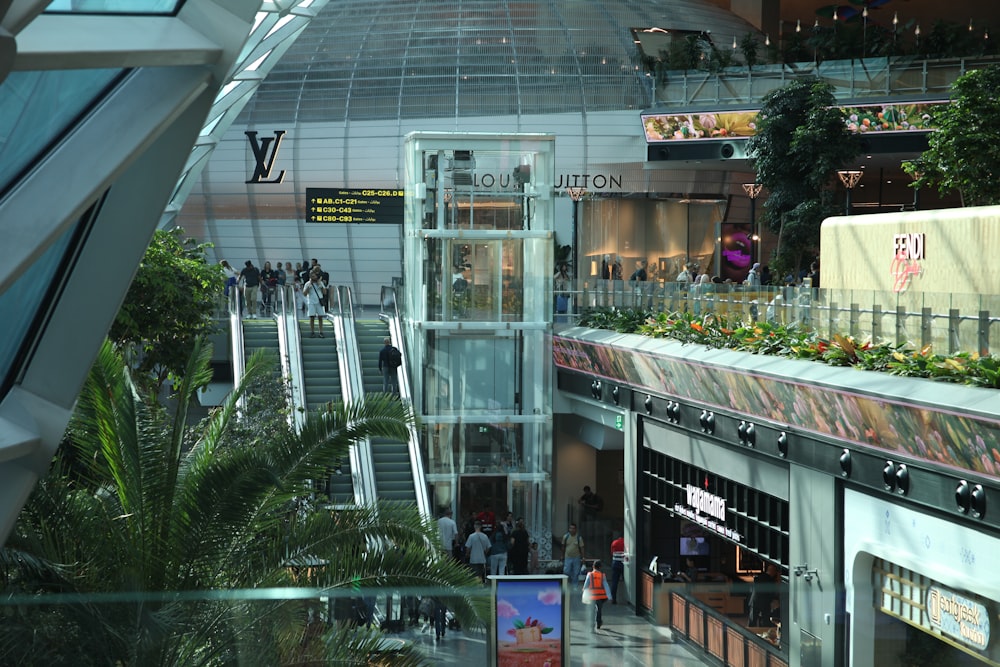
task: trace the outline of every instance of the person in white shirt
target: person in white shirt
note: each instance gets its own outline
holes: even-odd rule
[[[309,280],[303,287],[303,295],[307,304],[307,310],[310,321],[311,338],[316,336],[315,327],[315,323],[318,318],[319,321],[319,337],[324,338],[323,328],[323,324],[325,317],[325,311],[322,305],[322,299],[326,292],[327,287],[318,271],[313,271],[310,275]]]
[[[438,521],[438,525],[442,548],[448,555],[454,555],[454,548],[458,533],[457,525],[452,516],[452,510],[448,507]]]
[[[482,532],[482,523],[477,520],[474,524],[474,532],[469,535],[465,544],[468,563],[473,571],[481,580],[485,580],[485,574],[488,554],[491,547],[491,541],[489,537]]]

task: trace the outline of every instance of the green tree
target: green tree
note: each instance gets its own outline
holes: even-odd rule
[[[804,255],[814,253],[818,250],[820,225],[824,219],[840,212],[834,200],[836,172],[860,152],[860,140],[847,127],[844,112],[836,106],[832,86],[815,79],[796,80],[765,95],[757,121],[756,134],[748,140],[748,149],[758,182],[767,189],[768,195],[763,207],[762,222],[778,235],[777,262],[798,271]]]
[[[760,46],[754,33],[749,32],[744,35],[739,44],[740,51],[743,56],[744,62],[747,66],[751,70],[759,61],[759,56],[758,54]]]
[[[309,417],[301,434],[272,427],[256,439],[229,438],[245,382],[202,424],[187,427],[187,409],[198,388],[210,379],[211,348],[198,339],[177,391],[176,407],[168,411],[134,380],[135,372],[109,342],[101,347],[49,476],[39,482],[0,555],[0,577],[4,593],[32,602],[6,605],[0,631],[0,663],[27,665],[198,665],[365,664],[380,640],[378,632],[321,623],[319,594],[271,600],[266,593],[252,600],[211,598],[214,592],[237,591],[291,587],[319,589],[324,596],[359,588],[430,587],[440,590],[467,628],[475,625],[482,612],[469,587],[477,583],[468,570],[437,550],[437,529],[411,506],[388,504],[334,512],[318,509],[310,481],[324,476],[328,462],[347,453],[349,444],[370,436],[403,438],[414,418],[410,409],[391,397],[378,395],[358,405],[333,404]],[[248,362],[246,383],[269,374],[274,364],[258,352]],[[393,657],[393,665],[419,662],[416,652],[405,649]],[[45,604],[46,594],[65,594],[57,603]]]
[[[956,79],[950,104],[945,105],[933,112],[933,121],[938,129],[928,135],[929,148],[916,160],[903,163],[904,170],[917,179],[910,185],[917,188],[934,187],[942,194],[958,190],[963,206],[1000,205],[1000,147],[995,137],[995,129],[1000,123],[1000,99],[996,96],[1000,86],[1000,66],[994,65],[983,69],[971,71]]]
[[[221,267],[206,262],[206,250],[211,244],[199,244],[193,239],[184,237],[182,228],[156,231],[144,255],[109,334],[112,340],[126,350],[128,358],[159,387],[170,377],[179,375],[184,369],[196,339],[209,334],[217,327],[214,316],[225,283]]]

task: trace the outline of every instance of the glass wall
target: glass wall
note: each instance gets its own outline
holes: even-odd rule
[[[404,325],[412,370],[414,403],[421,420],[421,445],[435,512],[450,506],[459,522],[488,506],[500,516],[512,511],[536,531],[540,542],[550,533],[552,437],[551,352],[553,248],[552,230],[553,137],[546,135],[416,134],[408,136],[405,153]]]
[[[427,238],[426,243],[427,260],[422,284],[429,286],[424,295],[428,319],[437,320],[518,321],[523,319],[524,286],[523,282],[525,243],[524,239],[482,240]]]
[[[727,200],[685,198],[656,200],[644,199],[607,199],[581,201],[580,260],[577,276],[581,280],[596,279],[628,280],[638,268],[645,268],[648,280],[674,280],[685,263],[693,263],[700,273],[718,274],[718,268],[714,264],[717,223],[725,219]]]

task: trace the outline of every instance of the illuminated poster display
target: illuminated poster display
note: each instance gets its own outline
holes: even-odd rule
[[[323,223],[356,223],[403,224],[404,204],[403,190],[386,189],[306,188],[306,222]]]
[[[569,666],[569,608],[567,576],[490,576],[493,590],[493,620],[491,628],[490,664],[495,667],[535,666],[540,667]]]
[[[723,281],[730,279],[737,284],[742,284],[751,268],[756,250],[752,238],[753,232],[751,224],[725,223],[720,223],[720,248],[719,275]]]
[[[645,136],[648,143],[659,143],[683,140],[745,138],[755,135],[758,109],[720,112],[704,112],[680,114],[646,113],[641,116]],[[949,103],[946,101],[913,103],[891,103],[872,105],[859,105],[841,108],[845,113],[848,130],[862,134],[889,132],[926,131],[935,129],[931,122],[930,112],[935,106]]]

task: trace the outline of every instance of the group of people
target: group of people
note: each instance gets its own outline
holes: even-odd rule
[[[241,308],[248,319],[257,319],[259,309],[265,317],[274,309],[276,290],[288,284],[293,285],[296,312],[309,317],[311,335],[315,338],[317,320],[319,325],[319,336],[324,338],[323,321],[328,305],[329,275],[322,267],[316,258],[296,263],[294,267],[291,262],[276,262],[273,267],[270,261],[265,261],[262,268],[255,266],[252,260],[247,260],[243,268],[237,272],[226,259],[220,262],[226,281],[224,294],[228,297],[235,289],[242,298]]]
[[[513,513],[509,512],[499,521],[489,506],[485,506],[480,512],[471,512],[461,531],[453,518],[451,508],[446,508],[438,521],[442,549],[460,562],[466,563],[483,582],[487,575],[524,575],[538,572],[538,543],[532,539],[523,518],[515,519]]]

